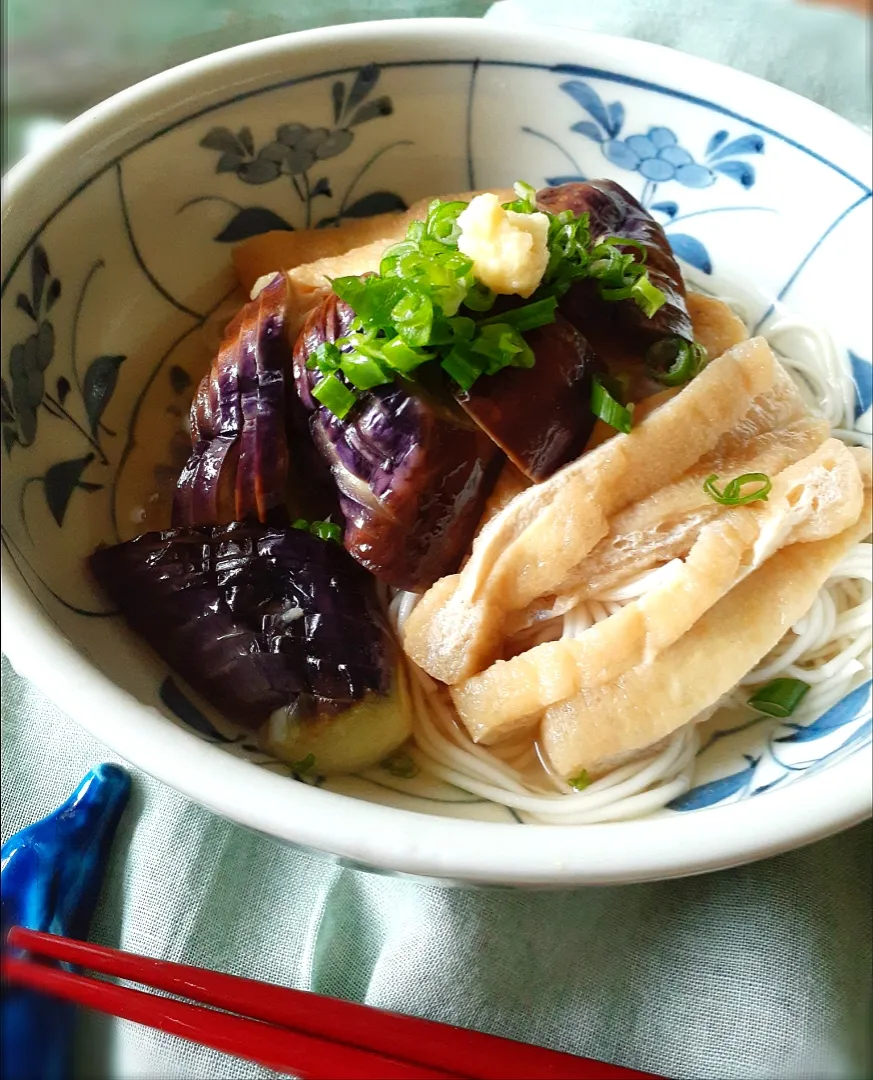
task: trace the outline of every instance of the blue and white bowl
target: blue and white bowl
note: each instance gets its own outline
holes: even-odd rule
[[[30,157],[9,174],[4,195],[2,272],[3,646],[13,664],[80,724],[131,762],[221,814],[263,832],[372,868],[467,882],[558,884],[626,882],[690,874],[756,859],[821,837],[870,815],[870,687],[863,686],[807,727],[765,721],[709,744],[699,755],[693,790],[652,819],[586,826],[514,825],[508,811],[441,785],[402,795],[388,782],[351,778],[322,788],[290,779],[285,768],[237,737],[129,633],[83,573],[83,559],[97,543],[136,533],[130,511],[154,488],[154,445],[164,448],[163,478],[177,468],[172,443],[209,319],[232,287],[230,244],[264,230],[300,227],[402,207],[424,194],[528,181],[537,184],[606,176],[622,182],[657,215],[697,284],[738,289],[751,322],[766,331],[778,304],[829,327],[849,352],[862,414],[871,404],[871,140],[846,122],[778,87],[660,47],[573,31],[502,28],[463,19],[364,24],[275,38],[198,60],[130,89],[72,122],[49,151]]]

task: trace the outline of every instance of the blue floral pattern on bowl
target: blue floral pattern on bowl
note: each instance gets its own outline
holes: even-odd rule
[[[756,177],[754,166],[742,159],[748,155],[764,154],[765,142],[760,134],[745,134],[732,139],[726,129],[717,130],[708,141],[702,162],[696,161],[690,151],[681,145],[675,132],[667,126],[650,126],[646,132],[620,136],[625,125],[626,109],[620,101],[605,102],[589,83],[573,78],[560,84],[560,88],[576,102],[589,117],[571,124],[570,131],[598,144],[604,158],[619,169],[639,173],[645,181],[640,197],[642,205],[665,220],[667,234],[676,255],[706,274],[712,274],[713,264],[709,251],[701,241],[685,233],[676,233],[672,227],[680,219],[677,201],[654,201],[659,185],[674,182],[691,189],[705,189],[715,184],[720,174],[729,177],[746,189],[754,185]],[[557,146],[576,170],[572,173],[549,177],[546,182],[553,185],[586,179],[572,154],[548,134],[525,126],[522,130]]]
[[[286,177],[305,213],[304,228],[337,225],[342,219],[366,217],[407,208],[405,201],[392,191],[373,191],[351,202],[352,193],[369,168],[387,151],[408,142],[403,140],[382,147],[357,171],[346,189],[336,213],[314,220],[315,199],[334,197],[328,175],[311,176],[313,170],[320,172],[324,167],[321,163],[344,153],[352,146],[357,126],[375,119],[389,116],[395,111],[390,96],[370,97],[381,77],[378,65],[370,64],[358,71],[350,85],[341,80],[334,81],[331,87],[333,124],[331,128],[310,126],[300,122],[280,123],[275,130],[275,137],[256,150],[251,128],[245,125],[235,133],[226,127],[213,127],[200,141],[200,146],[220,153],[215,168],[216,173],[232,172],[246,185],[264,185]],[[199,196],[184,203],[180,210],[208,200],[225,201],[237,213],[215,237],[218,242],[234,243],[268,231],[293,231],[294,226],[274,211],[260,206],[243,206],[218,196]]]
[[[126,526],[117,514],[118,490],[144,437],[144,403],[152,393],[170,391],[161,421],[178,425],[194,380],[181,355],[219,307],[231,284],[227,274],[195,300],[185,292],[191,272],[206,280],[205,266],[227,266],[227,245],[270,230],[331,226],[342,220],[404,208],[423,192],[494,184],[493,113],[486,104],[512,91],[499,137],[512,153],[517,175],[534,183],[556,183],[606,175],[624,184],[663,223],[675,252],[715,287],[731,257],[734,222],[758,238],[758,224],[779,218],[779,176],[807,166],[828,189],[827,199],[807,208],[764,288],[778,301],[792,297],[828,265],[825,247],[870,200],[870,189],[838,167],[777,132],[711,103],[610,72],[499,61],[432,61],[446,76],[446,94],[462,95],[462,108],[423,115],[411,81],[422,62],[391,61],[305,76],[238,94],[180,119],[102,168],[53,211],[5,267],[1,311],[10,336],[0,390],[4,477],[2,542],[8,557],[48,618],[116,681],[192,734],[273,772],[293,773],[232,728],[126,634],[84,580],[72,541],[87,519],[96,537],[113,541]],[[871,742],[869,687],[863,687],[803,728],[759,718],[711,738],[698,755],[697,785],[672,805],[678,813],[754,796],[827,766]],[[324,786],[428,812],[513,821],[513,814],[388,761],[383,768]],[[138,212],[165,139],[190,171],[183,184],[150,186],[150,212],[177,241],[169,252]],[[93,249],[72,256],[57,229],[66,212],[93,197]],[[120,323],[97,334],[95,312],[112,305],[112,288],[135,281],[137,325]],[[860,416],[871,406],[871,376],[867,343],[848,335]],[[422,132],[452,148],[429,157],[408,189],[389,163],[421,157]],[[525,78],[549,79],[560,122],[547,123],[524,93]],[[774,308],[755,296],[750,319],[765,329]],[[160,467],[171,481],[178,468],[169,446]],[[141,322],[156,339],[146,357],[140,352]],[[54,544],[55,563],[40,554],[45,543]]]

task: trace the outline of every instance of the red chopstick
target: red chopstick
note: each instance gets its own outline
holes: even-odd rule
[[[6,937],[9,946],[172,993],[200,1004],[189,1004],[4,954],[2,972],[4,982],[26,986],[235,1055],[312,1080],[354,1080],[421,1080],[465,1077],[471,1080],[508,1080],[534,1077],[542,1080],[654,1080],[647,1074],[469,1030],[267,983],[146,957],[14,926]]]

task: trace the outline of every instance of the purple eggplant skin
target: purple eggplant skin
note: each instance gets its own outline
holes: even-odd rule
[[[454,572],[467,552],[486,501],[504,461],[503,453],[439,386],[425,387],[423,379],[414,383],[402,379],[364,393],[345,419],[340,420],[310,396],[316,374],[305,367],[310,352],[324,341],[335,341],[346,333],[355,318],[349,307],[332,295],[310,314],[295,344],[294,367],[299,399],[311,408],[310,428],[315,444],[332,471],[345,521],[344,544],[349,553],[378,579],[396,588],[421,592],[444,575]]]
[[[247,522],[209,528],[187,528],[147,533],[125,543],[97,549],[90,557],[90,569],[105,592],[116,602],[129,623],[179,675],[233,721],[254,731],[278,708],[296,704],[301,718],[334,715],[370,693],[388,694],[397,657],[395,645],[379,605],[375,583],[337,543],[320,539],[301,529],[278,528]]]
[[[229,324],[216,360],[196,391],[191,413],[193,452],[180,477],[171,519],[174,526],[218,525],[247,519],[268,521],[285,502],[289,467],[288,437],[286,433],[288,381],[292,358],[287,332],[288,283],[285,275],[277,275]]]
[[[572,182],[539,190],[535,199],[539,208],[554,213],[569,209],[576,215],[586,212],[590,215],[590,229],[593,242],[612,236],[625,237],[643,244],[647,251],[646,265],[651,283],[663,291],[666,301],[651,319],[647,318],[632,300],[607,301],[600,297],[596,282],[589,279],[576,282],[559,302],[560,310],[586,338],[615,374],[626,364],[639,365],[649,347],[667,338],[677,337],[693,342],[693,331],[687,308],[684,280],[663,229],[635,198],[612,180],[597,180],[589,182]],[[624,251],[635,252],[635,248],[627,247]]]
[[[321,407],[316,399],[312,397],[312,390],[321,378],[319,371],[307,369],[306,362],[313,351],[326,342],[332,344],[349,333],[355,321],[355,314],[351,307],[332,292],[309,313],[297,337],[293,352],[293,374],[299,400],[308,413],[316,412]]]
[[[586,339],[559,313],[555,322],[526,333],[525,339],[534,352],[536,362],[533,368],[508,367],[493,376],[481,376],[469,391],[456,390],[456,398],[464,409],[530,480],[540,482],[582,453],[596,421],[590,405],[593,375],[603,366]]]

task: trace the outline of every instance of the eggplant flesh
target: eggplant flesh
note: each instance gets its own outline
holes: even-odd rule
[[[317,375],[305,367],[310,353],[324,341],[334,342],[347,333],[355,318],[350,308],[332,294],[310,314],[295,344],[294,369],[299,399],[312,410],[310,428],[315,444],[332,471],[345,521],[344,544],[351,555],[383,582],[400,589],[423,590],[439,578],[456,570],[468,549],[485,503],[505,457],[485,432],[470,420],[440,384],[426,385],[424,377],[414,383],[398,377],[395,382],[364,392],[344,420],[317,404],[310,394]]]
[[[255,730],[278,708],[291,706],[304,723],[337,715],[369,695],[388,695],[398,654],[378,601],[375,583],[336,542],[322,540],[301,529],[282,529],[248,522],[216,527],[186,528],[144,534],[129,542],[95,550],[90,559],[92,573],[132,626],[179,674],[232,721]]]
[[[273,714],[260,733],[261,740],[266,749],[279,759],[293,764],[314,759],[314,768],[319,775],[343,774],[374,766],[407,740],[412,732],[412,707],[407,676],[401,664],[397,666],[390,691],[387,695],[370,693],[339,715],[308,721],[297,717],[293,708],[280,710]]]
[[[284,275],[277,275],[229,324],[221,347],[211,369],[198,386],[191,409],[192,453],[178,481],[172,512],[173,526],[217,525],[250,519],[267,522],[285,505],[289,465],[286,376],[291,370],[291,351],[287,334],[288,284]]]
[[[507,367],[494,375],[481,376],[469,391],[456,391],[457,400],[468,414],[502,449],[513,463],[532,481],[540,482],[582,453],[596,422],[590,403],[593,374],[603,367],[585,337],[558,313],[555,322],[526,333],[525,338],[535,356],[534,368]]]
[[[687,308],[685,286],[681,271],[662,227],[634,197],[619,185],[607,179],[588,182],[572,182],[539,190],[536,196],[537,207],[553,214],[570,209],[576,215],[588,212],[592,239],[595,243],[608,237],[621,237],[643,244],[647,253],[646,264],[650,281],[664,293],[666,303],[649,319],[631,299],[612,301],[602,299],[595,280],[584,279],[574,283],[559,302],[559,309],[590,343],[594,350],[609,366],[611,374],[629,376],[640,381],[640,388],[630,393],[631,399],[646,396],[660,387],[646,381],[641,362],[650,347],[667,339],[678,338],[693,343],[693,330]],[[637,249],[629,246],[620,250],[637,253]]]

